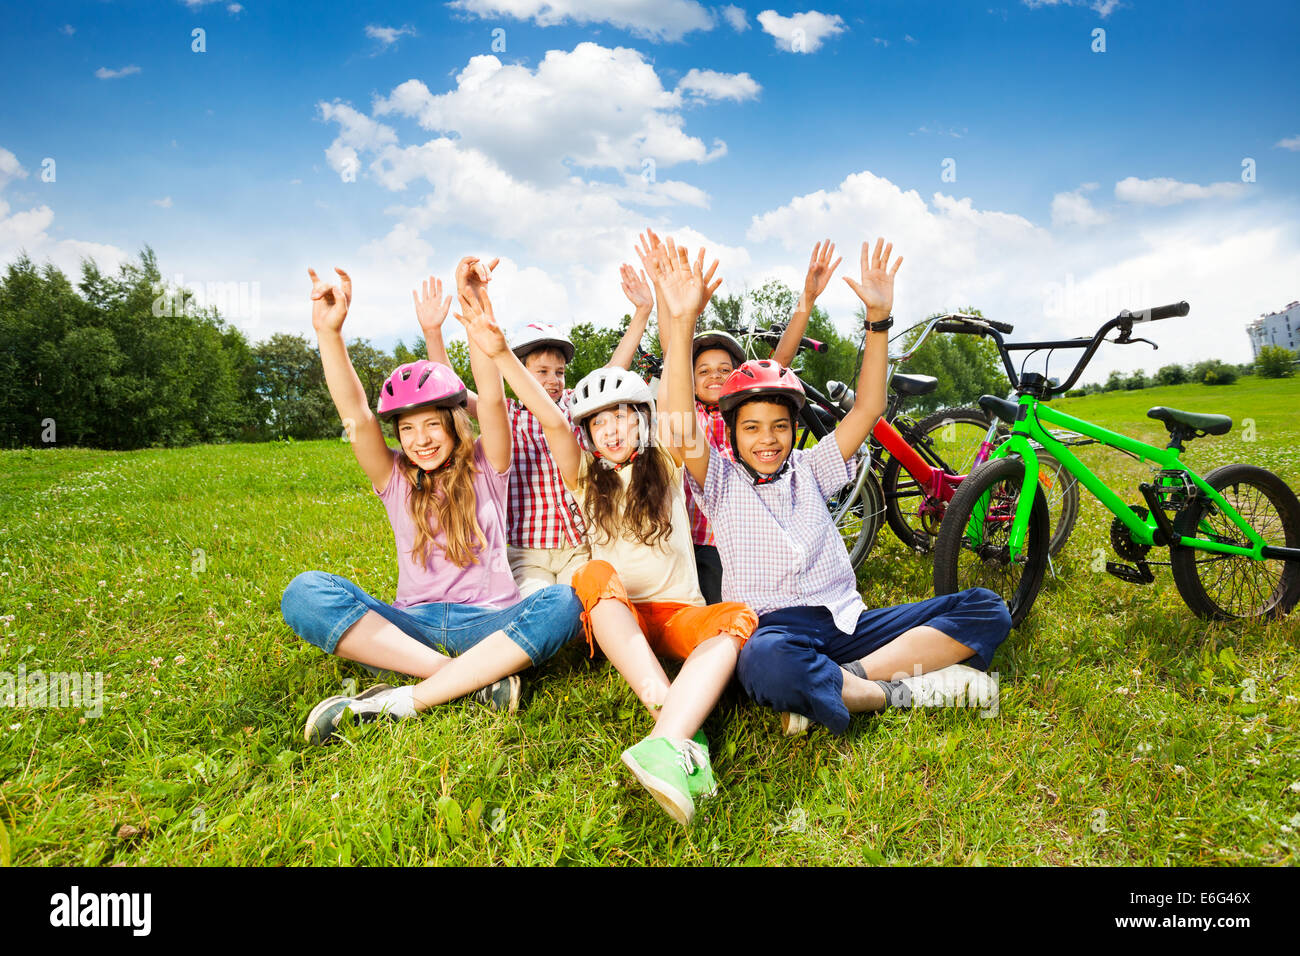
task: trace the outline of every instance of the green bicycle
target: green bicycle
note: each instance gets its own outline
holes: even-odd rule
[[[1041,486],[1026,479],[1038,473],[1038,446],[1047,451],[1115,516],[1110,531],[1111,545],[1123,562],[1107,562],[1106,571],[1132,584],[1150,584],[1154,579],[1147,556],[1152,547],[1168,548],[1173,579],[1183,601],[1199,616],[1218,620],[1272,618],[1288,613],[1300,598],[1300,500],[1281,478],[1264,468],[1238,463],[1221,466],[1201,477],[1179,459],[1187,440],[1228,433],[1233,421],[1225,415],[1195,413],[1159,406],[1148,410],[1149,417],[1163,422],[1171,435],[1165,448],[1149,445],[1059,411],[1044,403],[1071,389],[1102,342],[1156,344],[1131,335],[1133,323],[1187,315],[1189,306],[1183,302],[1137,312],[1123,311],[1089,338],[1007,344],[995,328],[982,331],[995,341],[1019,402],[985,395],[979,405],[1012,425],[1011,433],[961,485],[949,505],[935,545],[934,580],[936,595],[978,586],[990,588],[1006,599],[1014,626],[1021,623],[1036,599],[1048,560],[1048,512]],[[1128,505],[1081,462],[1048,427],[1064,428],[1160,468],[1154,482],[1138,485],[1145,505]],[[1039,373],[1016,374],[1008,352],[1082,348],[1086,350],[1066,382],[1055,387]],[[1120,332],[1113,340],[1104,338],[1113,328]]]

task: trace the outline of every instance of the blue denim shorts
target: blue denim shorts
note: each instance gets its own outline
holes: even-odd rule
[[[283,593],[281,608],[286,623],[303,639],[331,654],[346,631],[370,610],[381,615],[411,637],[443,654],[460,655],[494,632],[502,631],[524,651],[534,665],[542,663],[581,633],[580,617],[582,608],[571,586],[549,585],[505,610],[448,603],[424,603],[400,609],[376,599],[345,577],[318,571],[307,571],[296,576]]]

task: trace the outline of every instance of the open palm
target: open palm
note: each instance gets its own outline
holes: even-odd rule
[[[883,238],[878,238],[873,252],[868,241],[862,244],[860,260],[861,277],[859,282],[847,276],[843,277],[865,305],[869,313],[887,313],[893,308],[894,278],[904,259],[900,256],[890,268],[889,263],[892,252],[892,243],[886,245]]]

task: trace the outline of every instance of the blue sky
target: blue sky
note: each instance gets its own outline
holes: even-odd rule
[[[0,47],[6,66],[0,109],[0,260],[26,251],[70,269],[87,253],[108,264],[152,244],[165,273],[190,283],[257,283],[257,306],[231,316],[254,340],[282,330],[309,333],[306,267],[346,266],[357,284],[349,332],[386,344],[415,330],[409,291],[428,272],[446,277],[460,254],[502,255],[497,308],[509,328],[532,320],[612,322],[627,309],[616,278],[638,227],[648,224],[717,250],[730,292],[776,277],[797,285],[814,241],[828,234],[852,259],[860,240],[883,232],[905,255],[895,311],[905,320],[972,303],[1032,334],[1084,334],[1118,309],[1188,298],[1193,314],[1157,336],[1162,351],[1107,349],[1086,375],[1214,355],[1248,358],[1244,322],[1300,297],[1300,75],[1293,65],[1300,15],[1294,3],[1043,2],[714,5],[685,0],[463,0],[450,4],[314,4],[311,9],[250,2],[72,3],[11,9]],[[847,330],[854,302],[838,278],[821,303]],[[192,52],[194,28],[204,29],[205,52]],[[54,182],[41,178],[45,159],[55,160]],[[1253,160],[1254,182],[1242,182],[1244,160]]]

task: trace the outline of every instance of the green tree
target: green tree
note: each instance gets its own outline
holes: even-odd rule
[[[932,334],[900,371],[908,373],[934,375],[939,381],[936,391],[908,405],[913,414],[923,414],[939,408],[973,404],[983,394],[1005,395],[1009,388],[995,343],[986,337],[967,334],[948,333]],[[903,351],[912,346],[923,330],[923,325],[903,338]],[[960,310],[969,315],[983,316],[980,311],[971,306]],[[865,316],[860,309],[860,318],[865,321]]]
[[[271,436],[278,438],[309,439],[331,437],[340,432],[341,426],[326,386],[319,352],[302,336],[279,333],[254,348],[258,390],[267,408],[267,427]]]
[[[1255,367],[1259,375],[1264,378],[1281,378],[1293,375],[1297,358],[1296,353],[1281,346],[1267,345],[1260,349],[1255,361]]]
[[[1124,390],[1140,390],[1148,387],[1149,381],[1144,370],[1138,369],[1124,379]]]
[[[1160,368],[1155,375],[1155,383],[1161,385],[1174,385],[1181,384],[1187,381],[1188,374],[1186,368],[1179,364],[1169,364]]]

